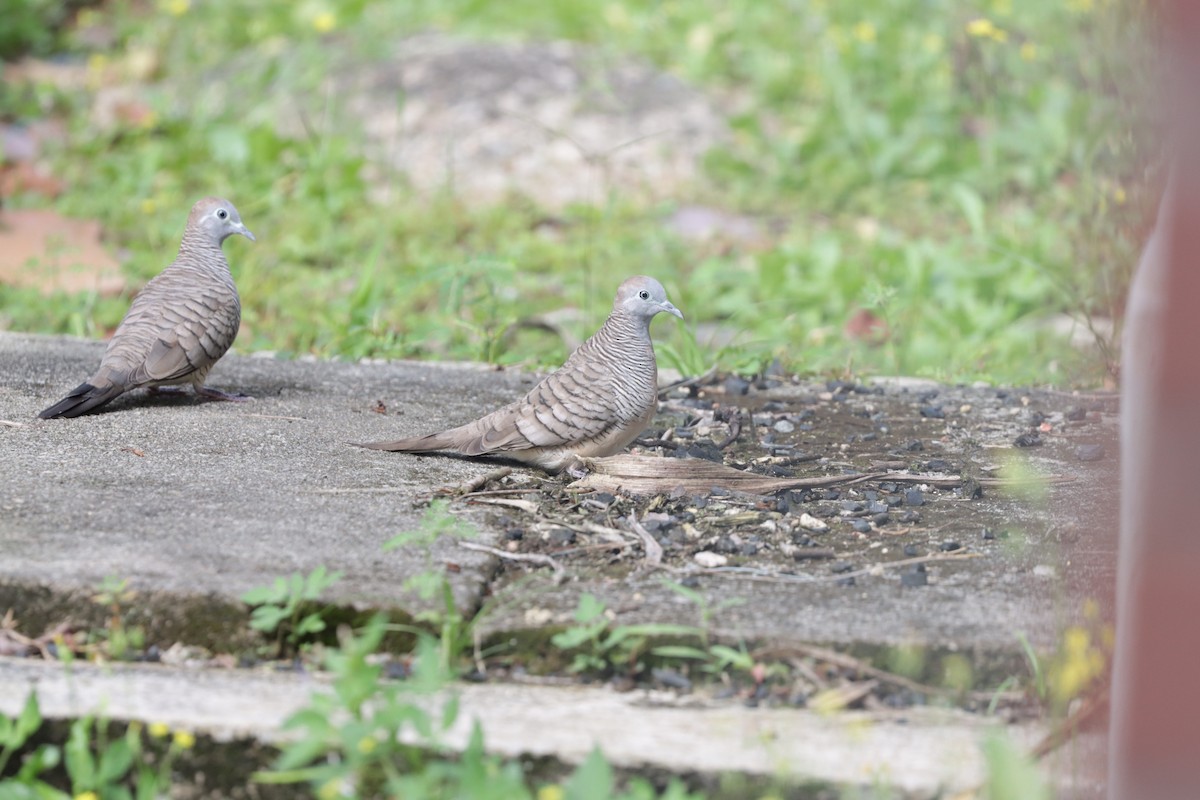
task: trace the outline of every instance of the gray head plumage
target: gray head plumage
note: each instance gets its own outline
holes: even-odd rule
[[[683,319],[683,313],[668,300],[664,287],[654,278],[646,276],[634,276],[623,282],[617,291],[613,307],[614,313],[621,313],[637,318],[644,319],[648,322],[660,312],[666,312]]]
[[[209,197],[196,202],[189,215],[187,226],[192,233],[219,246],[231,235],[240,234],[253,241],[257,239],[243,223],[239,213],[230,201],[215,197]]]

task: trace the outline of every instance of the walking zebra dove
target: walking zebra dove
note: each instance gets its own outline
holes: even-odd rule
[[[230,349],[240,325],[240,300],[221,246],[226,238],[239,233],[253,241],[255,237],[244,225],[236,208],[226,200],[208,197],[196,203],[191,209],[176,260],[142,288],[109,342],[97,372],[59,402],[38,414],[43,419],[74,417],[103,406],[121,394],[136,388],[190,384],[198,395],[218,399],[239,399],[203,385],[210,368]]]
[[[652,318],[663,311],[683,319],[682,313],[668,301],[663,286],[653,278],[638,275],[625,281],[618,289],[611,313],[602,327],[570,356],[564,365],[537,384],[525,397],[476,421],[442,432],[398,441],[365,443],[359,446],[375,449],[408,452],[444,452],[468,456],[493,455],[532,464],[553,472],[578,464],[578,459],[611,455],[622,450],[648,425],[657,409],[657,365],[649,330]]]

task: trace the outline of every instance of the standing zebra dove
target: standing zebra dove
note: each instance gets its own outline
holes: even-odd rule
[[[611,455],[624,449],[648,425],[657,409],[657,365],[649,330],[652,318],[663,311],[683,319],[682,313],[667,299],[663,286],[653,278],[638,275],[625,281],[618,289],[611,313],[602,327],[570,356],[564,365],[537,384],[525,397],[477,420],[443,432],[397,441],[360,444],[371,449],[408,452],[440,451],[468,456],[493,455],[532,464],[553,472],[578,464],[578,459]]]
[[[221,246],[226,238],[238,233],[253,241],[255,237],[244,225],[236,208],[226,200],[208,197],[196,203],[191,209],[176,260],[142,288],[109,342],[97,372],[59,402],[38,414],[43,419],[74,417],[103,406],[121,394],[136,388],[191,384],[196,394],[215,399],[239,399],[203,385],[207,373],[232,345],[240,326],[240,300]]]

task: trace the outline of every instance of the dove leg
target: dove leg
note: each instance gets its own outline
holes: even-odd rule
[[[240,393],[227,393],[220,390],[201,385],[194,385],[194,390],[197,395],[208,399],[235,402],[243,402],[253,400],[251,396]]]

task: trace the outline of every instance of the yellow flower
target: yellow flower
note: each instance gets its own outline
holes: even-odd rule
[[[1031,42],[1026,42],[1021,45],[1019,52],[1020,56],[1024,61],[1031,62],[1036,60],[1038,54],[1037,45]]]
[[[634,26],[633,21],[626,7],[617,3],[611,3],[605,6],[603,13],[604,18],[610,27],[616,30],[625,31],[631,30]]]
[[[550,784],[540,788],[537,793],[536,800],[562,800],[565,796],[564,790],[558,784]]]
[[[710,50],[715,38],[713,30],[709,25],[697,25],[690,29],[687,36],[687,45],[690,50],[700,55],[707,54]]]
[[[934,54],[942,52],[943,40],[940,35],[933,33],[927,33],[922,39],[922,47],[928,52]]]
[[[184,750],[191,749],[195,744],[195,739],[194,735],[186,730],[179,729],[173,732],[173,744]]]
[[[315,30],[321,33],[326,33],[334,29],[337,24],[337,18],[332,12],[327,11],[317,14],[313,19],[312,24]]]
[[[1081,656],[1086,653],[1090,645],[1090,636],[1087,630],[1076,626],[1069,627],[1064,635],[1064,651],[1070,656]]]
[[[188,12],[190,8],[190,0],[166,0],[163,6],[167,12],[176,17],[181,16]]]
[[[967,33],[972,36],[978,38],[985,38],[993,36],[996,29],[993,23],[988,18],[976,18],[967,23],[966,28]]]
[[[1127,198],[1126,192],[1122,187],[1118,186],[1113,190],[1113,199],[1118,205],[1122,205],[1126,202]]]
[[[319,800],[334,800],[342,795],[341,794],[337,780],[330,780],[324,784],[318,789],[317,794]]]
[[[167,736],[169,732],[169,727],[166,723],[160,722],[154,722],[149,725],[148,730],[151,737],[156,738],[163,738]],[[150,213],[155,206],[154,200],[143,200],[143,210]],[[147,209],[147,204],[150,204],[150,209]]]
[[[98,796],[95,792],[91,791],[86,791],[76,795],[75,796],[74,800],[98,800]]]
[[[375,750],[377,746],[377,742],[375,738],[371,736],[365,736],[358,742],[357,747],[358,751],[364,755],[369,754]]]
[[[861,21],[854,26],[853,31],[854,37],[860,41],[866,43],[873,43],[876,39],[876,30],[873,24],[867,21]]]

